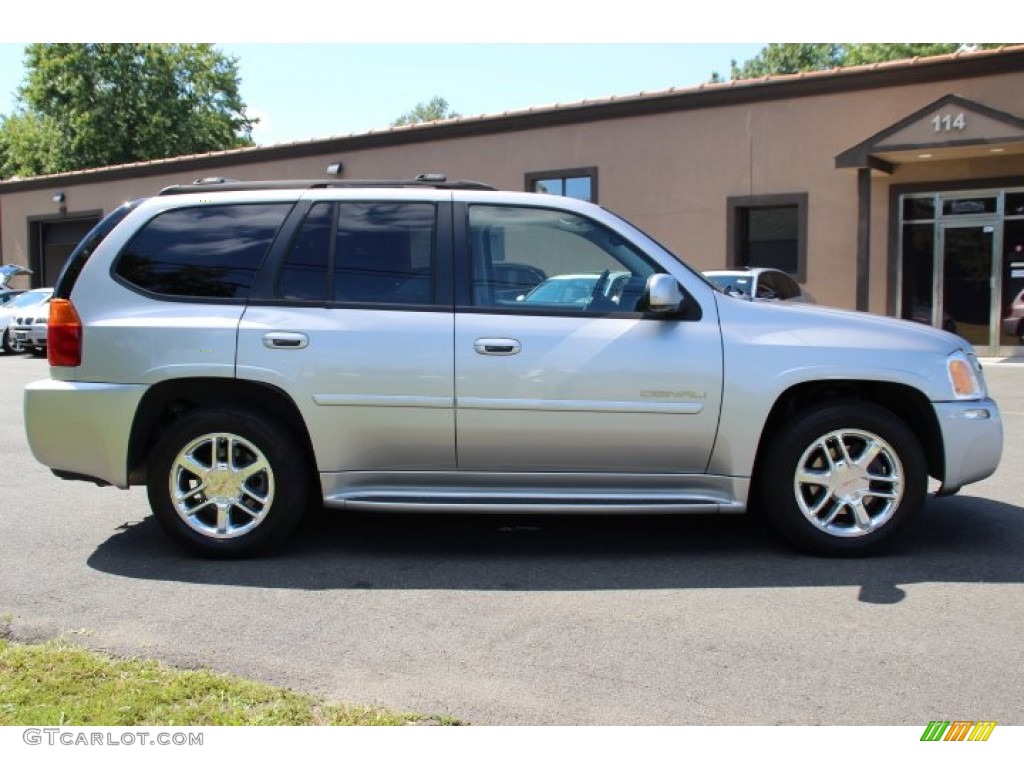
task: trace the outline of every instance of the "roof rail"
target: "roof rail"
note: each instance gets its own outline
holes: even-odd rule
[[[475,190],[496,191],[495,187],[480,182],[464,180],[449,180],[442,174],[421,174],[414,179],[398,180],[339,180],[335,179],[315,180],[288,180],[242,181],[220,177],[211,177],[196,180],[192,183],[169,186],[160,191],[158,195],[192,194],[199,189],[222,192],[297,189],[337,188],[370,188],[421,187],[456,190]]]

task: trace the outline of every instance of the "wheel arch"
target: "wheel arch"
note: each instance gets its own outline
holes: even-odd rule
[[[316,461],[307,426],[296,404],[283,390],[268,384],[243,380],[219,378],[189,378],[162,382],[150,387],[139,404],[132,426],[128,449],[129,484],[142,484],[146,482],[148,460],[153,448],[165,430],[184,415],[201,408],[217,407],[240,408],[271,417],[293,432],[306,454],[307,463],[315,477]]]
[[[945,474],[945,452],[942,434],[935,412],[925,394],[911,386],[889,382],[850,380],[807,381],[792,386],[780,395],[770,410],[760,437],[754,464],[754,478],[758,477],[765,449],[782,424],[800,411],[812,405],[816,406],[839,400],[862,400],[886,409],[902,420],[917,437],[925,454],[928,475],[941,481]]]

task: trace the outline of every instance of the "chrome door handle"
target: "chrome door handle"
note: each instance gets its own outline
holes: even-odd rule
[[[474,349],[478,354],[504,356],[517,354],[521,351],[522,347],[521,343],[517,340],[504,338],[481,338],[474,341]]]
[[[295,332],[272,332],[264,334],[263,339],[264,346],[271,349],[302,349],[308,346],[309,340],[306,334]]]

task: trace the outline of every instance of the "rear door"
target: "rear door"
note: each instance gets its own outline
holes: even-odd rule
[[[305,417],[321,472],[389,470],[439,470],[455,468],[453,393],[453,324],[451,292],[449,193],[404,191],[398,196],[380,191],[355,199],[321,192],[321,200],[301,202],[261,276],[260,296],[247,307],[239,332],[237,376],[273,384],[291,395]]]

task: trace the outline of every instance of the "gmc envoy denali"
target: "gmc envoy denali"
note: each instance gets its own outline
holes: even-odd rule
[[[217,179],[171,188],[111,212],[78,246],[57,283],[48,323],[50,378],[26,387],[25,416],[32,453],[58,476],[118,486],[146,485],[153,512],[168,536],[191,552],[220,558],[250,555],[280,544],[311,504],[350,510],[530,513],[734,513],[756,505],[780,534],[805,552],[833,555],[866,554],[893,538],[923,505],[930,475],[944,495],[994,472],[1003,446],[1000,416],[969,344],[950,333],[898,320],[818,307],[745,302],[721,292],[643,232],[599,206],[563,197],[498,191],[481,184],[424,175],[413,181],[238,183]]]

